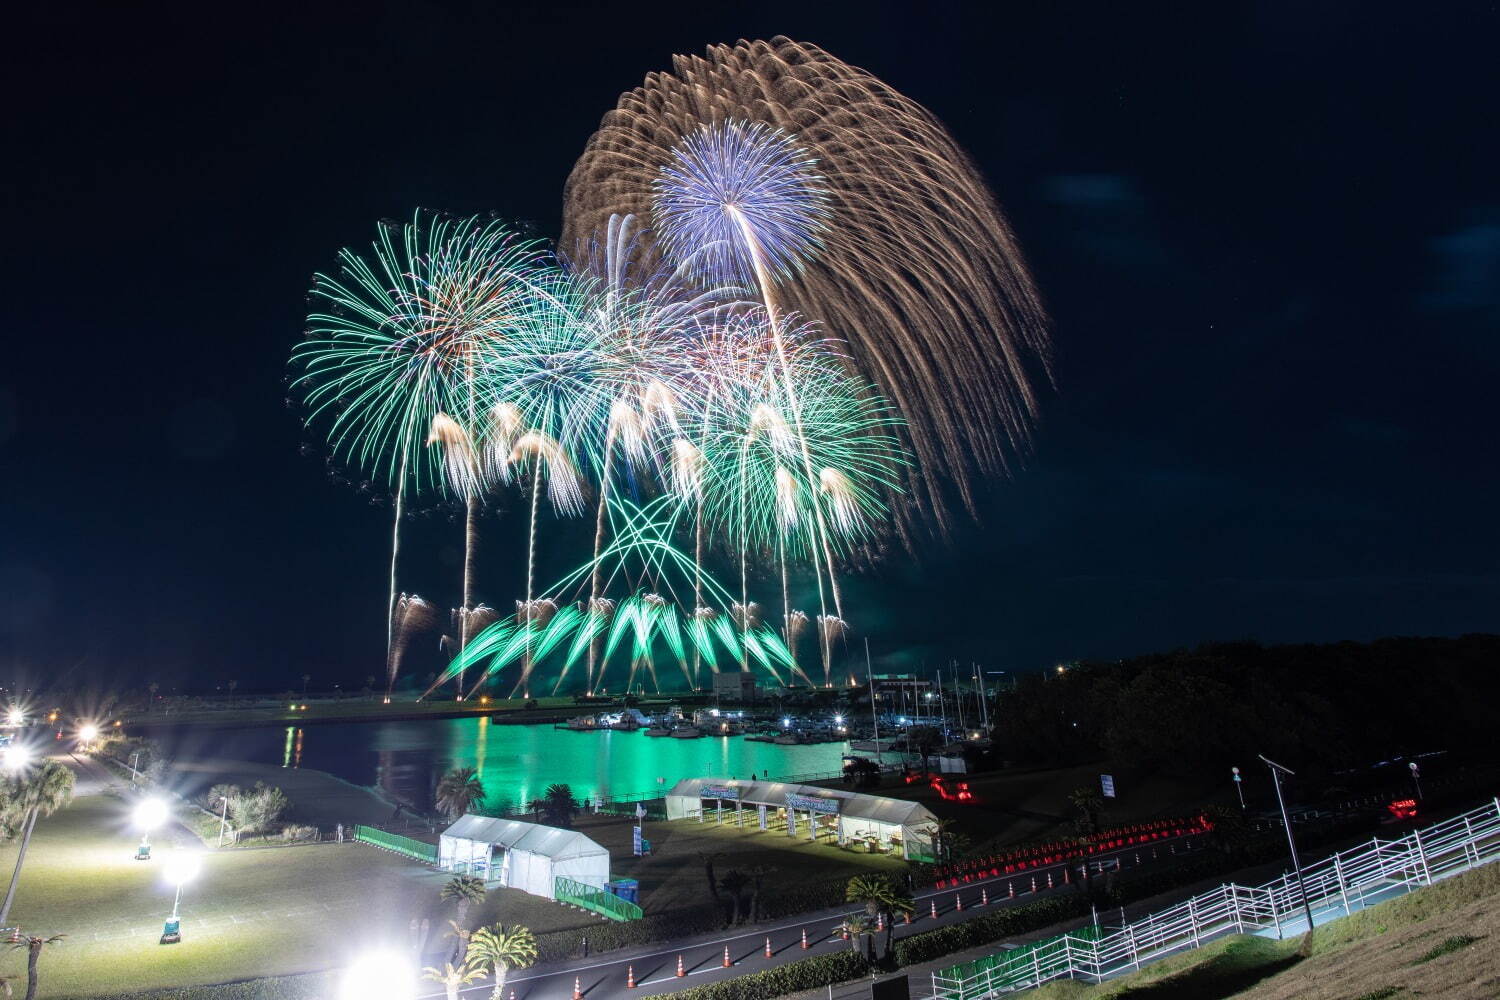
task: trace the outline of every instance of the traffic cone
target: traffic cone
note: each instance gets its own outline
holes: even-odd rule
[[[930,910],[930,914],[933,919],[938,918],[938,913],[935,899],[931,901]]]
[[[516,1000],[516,994],[514,989],[512,988],[509,994],[509,1000]]]
[[[884,920],[883,913],[877,913],[877,917],[876,932],[884,932]]]
[[[987,906],[989,901],[988,899],[987,888],[983,889],[982,890],[980,906]]]
[[[961,912],[963,909],[961,894],[955,893],[955,912]]]
[[[1063,869],[1063,877],[1064,884],[1071,884],[1070,876],[1071,866]]]
[[[580,978],[575,977],[575,985],[573,993],[573,1000],[582,1000],[583,994],[581,990],[581,983]]]
[[[801,946],[804,951],[810,948],[806,929],[804,928],[801,933]]]
[[[1008,894],[1009,898],[1014,899],[1016,894],[1014,888],[1013,881],[1008,879]]]
[[[731,959],[728,946],[726,945],[724,949],[723,960],[723,967],[728,968],[732,967],[733,963]]]
[[[686,976],[684,965],[683,956],[679,954],[677,962],[677,966],[676,977],[682,978]]]
[[[632,989],[636,988],[636,982],[633,971],[633,965],[629,965],[627,968],[627,989]]]
[[[1038,890],[1036,877],[1033,875],[1031,878],[1031,892],[1035,894]]]
[[[910,925],[912,921],[912,913],[909,909],[903,912],[904,924]]]
[[[1054,888],[1053,875],[1051,871],[1047,872],[1047,888],[1050,889]]]
[[[764,956],[768,959],[773,958],[773,953],[769,937],[765,937],[765,941]]]

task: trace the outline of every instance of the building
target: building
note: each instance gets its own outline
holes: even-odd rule
[[[465,814],[440,835],[438,864],[441,869],[473,875],[549,899],[559,898],[559,879],[602,890],[609,881],[610,861],[607,850],[580,832],[513,820]],[[564,891],[576,888],[563,884]]]
[[[753,674],[749,671],[734,670],[715,673],[714,678],[713,694],[721,701],[740,703],[754,702],[756,697],[756,687]]]
[[[842,845],[852,841],[864,841],[885,850],[898,851],[909,860],[934,861],[932,837],[937,820],[934,814],[920,803],[840,789],[775,782],[697,778],[680,780],[665,796],[668,820],[693,819],[700,821],[733,822],[741,826],[753,821],[763,831],[817,839],[821,835]]]

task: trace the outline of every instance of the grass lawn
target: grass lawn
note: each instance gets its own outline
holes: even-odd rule
[[[158,945],[161,926],[172,907],[172,891],[163,874],[173,853],[189,849],[190,837],[184,829],[160,838],[153,862],[132,861],[136,835],[129,830],[124,802],[108,795],[84,795],[65,810],[38,824],[26,861],[12,917],[28,933],[69,935],[62,943],[47,948],[41,959],[41,997],[77,997],[295,973],[340,966],[350,954],[385,939],[404,946],[413,916],[431,920],[430,949],[437,946],[448,915],[436,894],[447,876],[362,844],[318,845],[204,854],[202,872],[184,891],[182,910],[184,941],[173,946]],[[506,889],[491,900],[492,907],[504,906],[505,920],[523,922],[540,931],[576,926],[592,918],[546,901]],[[24,974],[25,954],[7,951],[0,959],[0,974]],[[0,864],[7,873],[14,864],[16,845],[0,848]]]

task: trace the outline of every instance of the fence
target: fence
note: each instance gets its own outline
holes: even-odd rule
[[[561,876],[554,876],[554,894],[557,901],[582,907],[611,919],[622,922],[641,918],[644,914],[640,907],[605,890]]]
[[[1279,879],[1257,888],[1227,884],[1099,936],[1091,927],[1050,940],[1045,949],[1025,949],[1025,961],[1011,962],[1004,952],[989,959],[950,967],[931,975],[934,1000],[968,1000],[1031,988],[1064,977],[1100,982],[1176,952],[1194,948],[1227,934],[1248,933],[1281,938],[1307,929],[1302,894],[1289,874]],[[1500,798],[1479,808],[1393,840],[1377,839],[1314,863],[1303,870],[1306,899],[1316,925],[1500,858]]]
[[[353,836],[355,840],[411,858],[427,864],[436,865],[438,861],[438,849],[435,845],[378,829],[370,826],[354,825]]]

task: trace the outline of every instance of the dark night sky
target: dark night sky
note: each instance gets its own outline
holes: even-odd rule
[[[1222,637],[1288,641],[1500,630],[1500,530],[1496,527],[1495,386],[1500,376],[1500,191],[1495,124],[1497,15],[1493,4],[833,4],[403,5],[269,7],[39,4],[7,24],[3,363],[0,368],[0,657],[30,677],[284,686],[306,670],[323,684],[379,673],[389,512],[328,479],[283,399],[284,357],[301,332],[306,282],[342,245],[367,243],[379,217],[403,218],[417,205],[462,212],[494,210],[556,234],[563,179],[601,115],[648,71],[710,43],[787,33],[866,68],[935,111],[978,160],[1016,226],[1056,321],[1057,377],[1030,462],[986,499],[982,522],[916,567],[897,559],[850,587],[878,651],[983,659],[994,668],[1033,668],[1062,658],[1122,656]],[[460,529],[438,519],[412,532],[406,586],[451,601]],[[514,521],[491,520],[481,596],[500,604],[515,596]]]

